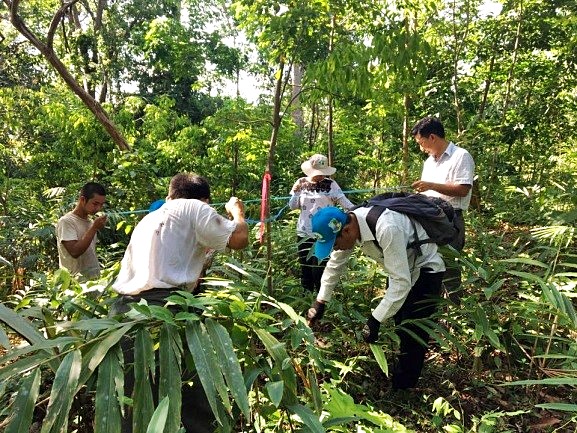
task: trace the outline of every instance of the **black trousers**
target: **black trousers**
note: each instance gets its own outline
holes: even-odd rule
[[[216,427],[216,421],[202,385],[197,375],[184,370],[183,374],[181,418],[181,422],[185,429],[186,433],[213,433]],[[120,296],[111,309],[111,314],[115,315],[129,311],[129,303],[137,302],[141,299],[146,299],[149,305],[155,305],[164,306],[165,298],[170,295],[171,289],[153,289],[148,293],[138,296]],[[125,365],[130,366],[125,370],[124,383],[124,395],[131,397],[134,389],[135,378],[132,366],[134,362],[134,342],[132,338],[124,337],[121,342]],[[160,377],[158,352],[155,352],[155,361],[156,369],[155,376],[156,380],[150,383],[155,407],[159,403],[159,383],[158,378]],[[132,433],[132,407],[127,407],[126,414],[122,419],[121,433]]]
[[[448,296],[454,303],[459,303],[460,297],[460,287],[462,278],[461,273],[461,267],[459,263],[455,261],[445,259],[446,266],[446,270],[443,282],[443,285]],[[465,243],[465,225],[462,210],[455,210],[455,225],[459,228],[459,235],[449,244],[459,252],[463,250]]]
[[[298,253],[301,270],[301,284],[304,289],[316,293],[320,288],[320,284],[322,275],[328,261],[328,259],[320,261],[314,256],[312,254],[311,249],[315,241],[315,238],[306,238],[297,236]]]
[[[400,353],[392,375],[392,389],[405,389],[415,387],[422,370],[427,349],[429,337],[427,332],[414,323],[402,323],[406,320],[428,318],[434,314],[437,309],[438,301],[441,291],[443,276],[444,272],[434,273],[427,272],[427,269],[421,269],[420,275],[401,308],[394,317],[395,324],[399,327],[397,332],[400,340]],[[407,330],[418,336],[425,344],[415,339]]]

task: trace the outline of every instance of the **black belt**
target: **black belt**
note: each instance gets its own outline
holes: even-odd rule
[[[461,209],[454,209],[454,213],[457,214],[462,214],[463,212],[463,210]]]
[[[145,299],[148,304],[159,305],[164,305],[166,301],[164,300],[175,291],[181,289],[177,288],[153,288],[142,292],[136,295],[121,295],[124,302],[129,303],[133,302],[138,303],[141,299]]]

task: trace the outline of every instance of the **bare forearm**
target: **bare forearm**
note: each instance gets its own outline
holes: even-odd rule
[[[418,192],[423,192],[428,190],[432,190],[444,195],[455,197],[465,197],[468,193],[472,185],[458,184],[442,183],[438,183],[423,181],[418,181],[413,183],[413,188]]]
[[[72,257],[77,258],[84,254],[91,244],[97,231],[94,227],[91,227],[79,240],[62,241],[63,245]]]

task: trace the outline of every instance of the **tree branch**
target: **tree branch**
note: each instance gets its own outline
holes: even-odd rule
[[[60,21],[67,8],[80,0],[73,0],[65,4],[57,11],[52,20],[48,34],[48,44],[43,43],[26,25],[18,14],[18,10],[19,0],[15,0],[11,2],[8,0],[3,0],[10,10],[10,21],[17,31],[21,34],[35,47],[36,47],[49,63],[58,73],[67,85],[82,101],[95,116],[107,132],[119,149],[125,151],[130,149],[129,145],[115,124],[113,123],[108,114],[104,109],[76,80],[64,64],[56,55],[52,47],[53,37]]]

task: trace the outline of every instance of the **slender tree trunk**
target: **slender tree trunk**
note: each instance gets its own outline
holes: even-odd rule
[[[487,77],[485,80],[485,84],[483,92],[483,96],[482,101],[479,108],[479,115],[480,119],[484,119],[484,114],[488,99],[488,96],[492,82],[492,75],[494,68],[495,60],[496,56],[495,51],[493,48]],[[495,49],[495,43],[494,46]]]
[[[523,20],[523,4],[521,0],[519,7],[518,21],[515,38],[514,48],[513,52],[513,56],[509,70],[506,86],[506,93],[505,95],[501,123],[504,123],[510,102],[511,95],[511,91],[517,59],[519,53],[520,37],[521,31],[521,27]]]
[[[334,161],[334,153],[333,130],[333,100],[332,96],[329,96],[328,101],[328,142],[327,146],[328,160],[329,165],[333,167]]]
[[[313,103],[311,109],[311,117],[309,130],[308,141],[308,150],[312,149],[315,140],[316,134],[317,113],[318,109],[318,105],[315,103]]]
[[[328,158],[329,165],[333,166],[334,154],[333,129],[333,100],[332,95],[329,95],[328,102],[328,144],[327,148]],[[334,36],[334,31],[336,23],[336,19],[335,15],[331,15],[331,30],[329,44],[329,53],[333,52]]]
[[[303,76],[302,66],[298,63],[294,63],[292,69],[293,81],[291,103],[293,107],[291,114],[293,121],[297,127],[299,136],[302,137],[304,136],[304,132],[305,126],[303,110],[300,101],[300,94],[302,90],[302,74]]]
[[[130,150],[129,146],[125,139],[102,106],[84,89],[72,75],[55,53],[53,49],[53,41],[55,32],[62,18],[66,12],[75,2],[66,4],[57,11],[52,20],[46,39],[46,43],[44,43],[27,27],[18,14],[18,9],[19,1],[15,1],[3,0],[10,10],[10,20],[12,24],[30,43],[39,50],[49,63],[58,73],[67,85],[82,101],[95,116],[113,140],[120,150]]]
[[[272,119],[272,131],[265,174],[268,174],[272,176],[275,150],[277,142],[282,119],[280,113],[282,96],[284,69],[284,61],[281,60],[279,67],[279,72],[275,88],[273,114]],[[265,218],[266,216],[266,234],[267,256],[267,262],[268,266],[267,273],[267,282],[268,292],[272,294],[272,245],[270,233],[271,229],[270,214],[270,192],[267,188],[267,196],[265,197],[266,209]]]
[[[408,94],[405,94],[403,103],[404,103],[403,127],[402,138],[402,155],[403,167],[401,185],[407,185],[409,176],[408,170],[409,160],[409,127],[409,112],[410,98]]]
[[[457,16],[462,8],[457,5],[455,0],[452,1],[453,14],[453,37],[454,41],[453,58],[453,75],[452,73],[453,103],[455,108],[455,112],[457,128],[457,133],[460,137],[464,129],[463,125],[461,104],[459,94],[459,87],[460,83],[459,78],[459,71],[458,67],[461,56],[462,49],[466,42],[468,35],[471,21],[469,0],[465,0],[466,19],[464,23],[457,19]],[[459,29],[464,28],[464,32],[460,38],[459,36]]]

